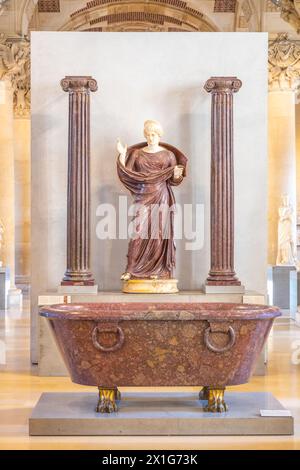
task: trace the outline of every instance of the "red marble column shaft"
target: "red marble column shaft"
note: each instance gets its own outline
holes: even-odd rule
[[[97,81],[90,76],[67,76],[61,82],[62,89],[69,93],[69,120],[68,143],[68,192],[67,215],[67,265],[65,274],[61,283],[63,285],[94,285],[94,280],[90,268],[90,91],[97,91]]]
[[[237,92],[242,85],[241,81],[235,77],[211,77],[205,84],[204,89],[212,95],[211,138],[211,265],[209,274],[205,285],[242,285],[235,275],[234,266],[234,179],[233,156],[233,93]]]

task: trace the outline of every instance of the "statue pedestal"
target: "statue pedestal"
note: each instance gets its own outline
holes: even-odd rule
[[[123,282],[123,286],[122,290],[124,293],[151,294],[170,294],[178,292],[178,279],[131,279]]]
[[[10,288],[8,291],[7,302],[7,306],[8,308],[13,307],[21,307],[22,305],[23,297],[21,289],[14,287],[15,288]]]
[[[9,268],[5,266],[1,266],[0,269],[0,310],[6,309],[7,307],[7,296],[9,285]]]
[[[12,307],[21,307],[23,298],[21,289],[14,287],[10,288],[10,271],[9,267],[1,266],[0,269],[0,309],[4,309]]]
[[[270,304],[280,307],[285,316],[295,319],[297,308],[297,271],[295,266],[271,266],[268,271],[268,289]]]

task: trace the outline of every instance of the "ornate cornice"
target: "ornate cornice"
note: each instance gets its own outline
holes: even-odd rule
[[[283,33],[278,35],[277,38],[269,44],[268,62],[269,66],[269,87],[270,91],[274,91],[278,90],[283,91],[296,91],[300,82],[300,45],[299,43],[288,38],[288,34]]]
[[[26,39],[19,39],[21,40],[7,41],[0,43],[0,80],[9,80],[12,86],[14,97],[14,111],[15,117],[22,118],[27,118],[30,114],[30,42]]]

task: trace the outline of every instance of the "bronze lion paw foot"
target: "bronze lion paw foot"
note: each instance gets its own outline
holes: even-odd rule
[[[99,398],[98,403],[96,407],[96,412],[103,413],[112,413],[117,411],[118,409],[116,402],[116,400],[120,400],[121,399],[121,395],[118,389],[116,388],[110,388],[98,387],[99,393]]]
[[[199,395],[199,400],[208,400],[208,393],[209,387],[205,386],[200,390]]]
[[[204,407],[204,411],[207,412],[226,412],[228,411],[228,407],[224,399],[224,396],[225,388],[216,388],[204,387],[199,394],[199,398],[208,401],[207,405]],[[200,396],[202,397],[204,398],[200,398]]]

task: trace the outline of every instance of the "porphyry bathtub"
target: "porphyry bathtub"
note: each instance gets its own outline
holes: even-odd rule
[[[118,387],[125,386],[203,386],[198,398],[207,400],[206,411],[226,411],[227,407],[224,398],[225,386],[242,384],[248,381],[271,328],[275,317],[282,315],[277,307],[245,304],[213,303],[168,303],[126,302],[124,303],[95,303],[51,305],[40,308],[40,315],[48,318],[56,340],[73,382],[85,385],[97,386],[99,390],[99,401],[96,409],[100,412],[118,411],[116,401],[121,398]]]

